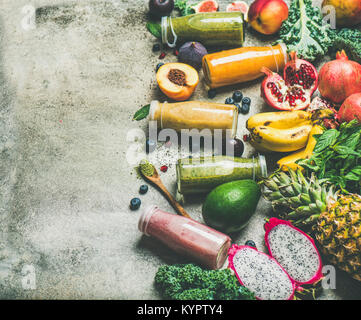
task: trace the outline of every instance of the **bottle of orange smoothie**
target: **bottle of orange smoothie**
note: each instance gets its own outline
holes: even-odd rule
[[[196,129],[200,130],[207,129],[211,130],[212,132],[216,129],[226,130],[230,130],[232,136],[234,136],[237,130],[238,110],[235,105],[213,103],[198,101],[191,101],[172,103],[161,103],[157,101],[152,101],[150,107],[149,120],[157,121],[158,125],[161,129],[173,129],[179,132],[184,129]]]
[[[206,83],[211,88],[215,88],[253,80],[265,75],[260,71],[262,67],[267,67],[273,71],[278,72],[282,70],[287,62],[288,58],[287,49],[285,44],[279,44],[275,46],[257,47],[245,47],[208,54],[203,57],[202,64],[203,71]]]

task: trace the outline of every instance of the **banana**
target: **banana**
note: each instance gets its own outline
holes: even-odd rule
[[[311,130],[307,144],[305,148],[301,150],[291,154],[281,159],[277,162],[278,166],[284,171],[286,171],[289,169],[297,170],[298,169],[303,170],[303,167],[299,166],[296,162],[297,160],[302,159],[307,159],[311,157],[317,142],[315,138],[314,137],[315,134],[320,134],[324,132],[323,128],[319,125],[314,125]]]
[[[283,111],[281,112],[274,112],[260,113],[253,116],[249,118],[246,125],[248,130],[261,126],[270,127],[274,128],[283,129],[287,129],[295,127],[306,124],[311,124],[311,118],[312,114],[308,112],[304,111]]]
[[[317,124],[313,126],[309,136],[309,139],[305,151],[307,158],[311,157],[314,149],[316,145],[317,141],[314,137],[314,135],[318,134],[322,134],[324,131],[323,127]]]
[[[298,151],[280,159],[277,163],[280,169],[281,169],[284,171],[288,171],[288,169],[291,169],[295,171],[299,169],[302,170],[304,168],[295,163],[297,160],[306,158],[305,157],[305,152],[306,148],[304,148],[299,151]]]
[[[281,129],[270,127],[263,126],[259,126],[250,130],[251,143],[257,150],[262,151],[289,152],[298,150],[303,148],[306,146],[310,132],[312,128],[311,123],[303,125],[288,129]]]

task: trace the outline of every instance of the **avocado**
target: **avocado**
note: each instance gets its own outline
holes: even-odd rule
[[[255,211],[261,195],[261,191],[259,185],[252,180],[239,180],[226,183],[219,186],[212,190],[208,195],[202,207],[202,213],[204,221],[209,226],[225,233],[233,233],[241,230],[247,223]]]

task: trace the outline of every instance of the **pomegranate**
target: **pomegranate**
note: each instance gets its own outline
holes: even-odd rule
[[[341,122],[349,122],[353,120],[353,119],[357,119],[360,124],[361,122],[361,93],[357,93],[348,97],[344,102],[338,112],[335,118]]]
[[[287,63],[284,69],[284,79],[278,74],[273,72],[267,68],[262,68],[261,71],[265,73],[267,76],[264,80],[261,87],[261,93],[266,102],[273,108],[281,110],[301,110],[307,108],[310,104],[312,95],[317,88],[318,82],[318,76],[317,71],[312,64],[302,59],[298,59],[295,52],[290,53],[291,59],[289,63]]]
[[[361,92],[361,65],[354,61],[349,60],[344,50],[336,54],[336,60],[331,61],[323,65],[319,74],[319,90],[322,96],[337,104],[342,104],[346,98],[355,93]]]

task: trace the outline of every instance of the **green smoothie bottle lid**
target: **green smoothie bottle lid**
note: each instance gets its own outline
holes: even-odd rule
[[[268,175],[267,165],[265,156],[260,154],[259,155],[259,160],[261,172],[261,176],[264,178],[266,178]]]
[[[171,17],[165,16],[161,18],[161,33],[162,43],[167,44],[170,48],[174,48],[176,45],[177,40],[177,36],[173,28],[172,20]],[[168,25],[170,28],[171,32],[173,36],[173,43],[169,43],[168,40]]]

